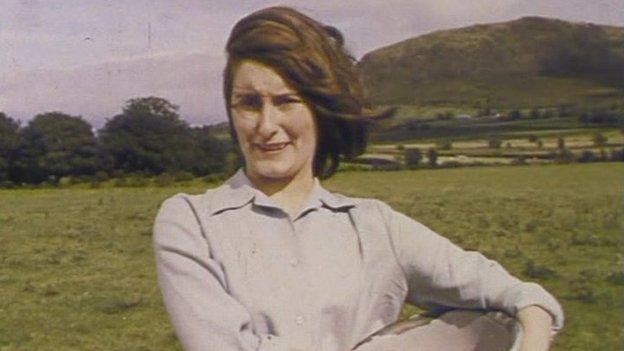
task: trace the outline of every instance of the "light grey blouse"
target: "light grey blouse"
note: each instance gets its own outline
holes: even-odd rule
[[[321,187],[318,181],[298,214],[292,218],[263,193],[253,187],[243,171],[239,171],[224,184],[201,195],[178,194],[164,201],[155,221],[154,244],[158,277],[166,308],[185,350],[346,351],[374,332],[396,321],[404,300],[428,309],[460,308],[501,310],[513,316],[518,310],[530,305],[539,305],[554,317],[553,331],[563,326],[563,312],[557,301],[539,285],[521,281],[510,275],[497,263],[476,252],[464,251],[436,233],[378,200],[351,198],[330,192]]]

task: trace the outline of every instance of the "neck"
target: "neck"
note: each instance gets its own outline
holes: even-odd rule
[[[288,179],[278,179],[266,178],[256,175],[246,174],[255,187],[264,193],[284,209],[288,213],[292,216],[299,210],[309,195],[315,183],[314,178],[311,171],[307,172],[300,172],[293,177]]]

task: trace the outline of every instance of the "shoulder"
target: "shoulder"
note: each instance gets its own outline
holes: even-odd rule
[[[207,189],[204,193],[198,194],[178,193],[164,200],[160,206],[160,212],[169,212],[186,211],[191,210],[199,214],[202,213],[210,213],[216,209],[224,203],[231,201],[235,198],[240,197],[237,191],[229,184],[225,182],[216,187]]]
[[[210,194],[215,191],[211,189],[203,194],[196,194],[178,193],[164,200],[161,204],[157,218],[162,215],[178,214],[192,212],[199,212],[203,209],[206,209],[209,203]]]
[[[331,193],[338,203],[350,204],[353,211],[363,218],[372,218],[379,219],[379,216],[386,220],[390,220],[394,212],[395,212],[390,205],[383,201],[375,198],[353,197],[349,197],[339,193],[332,193]]]
[[[356,215],[358,219],[365,221],[379,221],[385,224],[387,231],[390,235],[397,235],[397,233],[409,233],[409,235],[420,234],[427,234],[432,231],[425,225],[410,216],[396,210],[389,204],[381,200],[373,198],[360,198],[354,197],[348,199],[353,202]],[[334,194],[337,196],[344,196],[339,194]]]

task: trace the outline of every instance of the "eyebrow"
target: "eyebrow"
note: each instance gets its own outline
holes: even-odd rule
[[[298,92],[292,91],[285,91],[281,93],[275,94],[262,94],[253,89],[244,88],[240,87],[233,87],[232,92],[232,94],[256,94],[262,96],[268,95],[271,96],[287,96],[292,95],[299,96]]]

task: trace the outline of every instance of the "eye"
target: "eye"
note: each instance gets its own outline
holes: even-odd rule
[[[240,95],[235,95],[233,100],[232,107],[237,108],[244,110],[253,110],[253,111],[262,109],[263,100],[261,96],[257,94],[238,94]]]
[[[302,103],[302,100],[296,95],[289,94],[286,94],[282,95],[277,95],[273,97],[273,104],[276,106],[283,106],[287,105],[294,104]]]

